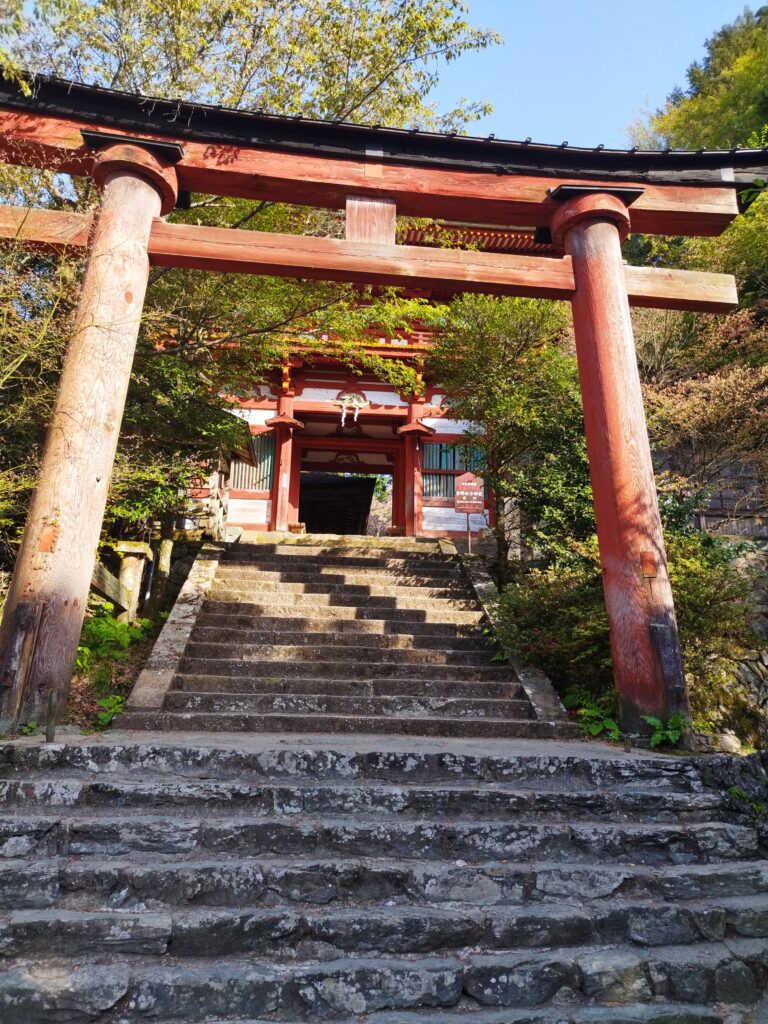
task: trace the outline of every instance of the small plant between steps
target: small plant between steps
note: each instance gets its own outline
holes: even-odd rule
[[[603,735],[612,742],[619,742],[622,738],[622,733],[616,719],[616,713],[614,702],[610,696],[596,698],[586,687],[572,686],[565,693],[563,697],[563,705],[567,710],[575,712],[578,718],[578,726],[583,735],[595,738]]]
[[[653,730],[649,740],[650,747],[654,749],[661,745],[676,747],[681,739],[685,726],[685,717],[680,713],[676,713],[665,723],[657,717],[648,715],[641,716],[642,720],[648,724]]]
[[[97,701],[97,705],[101,709],[96,715],[96,719],[94,724],[96,729],[103,730],[110,728],[116,715],[120,714],[124,711],[126,700],[124,696],[114,694]]]

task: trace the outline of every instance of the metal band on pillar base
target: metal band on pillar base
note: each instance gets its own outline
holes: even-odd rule
[[[148,242],[153,219],[176,202],[175,172],[150,153],[130,144],[106,147],[96,158],[95,180],[103,185],[102,205],[92,227],[88,261],[83,278],[73,333],[64,360],[56,401],[43,452],[38,482],[33,496],[0,628],[0,649],[17,642],[25,658],[13,681],[4,673],[0,724],[39,717],[51,690],[55,691],[60,715],[64,710],[86,606],[141,317],[149,273]],[[31,624],[23,636],[16,637],[25,619]],[[22,604],[26,609],[26,619],[15,612]]]
[[[621,242],[630,229],[630,214],[618,196],[599,193],[567,199],[552,218],[552,235],[557,245],[563,243],[572,260],[576,289],[572,302],[575,336],[606,606],[621,720],[625,731],[644,735],[649,731],[641,716],[652,715],[666,721],[678,711],[690,720],[689,709],[656,491],[623,269]]]

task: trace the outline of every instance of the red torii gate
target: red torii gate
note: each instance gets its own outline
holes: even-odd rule
[[[76,655],[151,264],[370,283],[426,286],[571,301],[615,677],[624,729],[638,732],[642,713],[665,718],[688,707],[630,319],[630,304],[717,312],[732,308],[737,299],[734,280],[724,275],[629,267],[622,260],[621,243],[629,232],[717,236],[738,213],[736,189],[762,172],[766,151],[628,152],[548,146],[279,117],[145,98],[38,76],[28,97],[13,85],[0,83],[0,156],[7,162],[91,176],[103,193],[97,216],[0,207],[0,237],[41,248],[88,247],[88,260],[71,340],[0,632],[3,647],[12,659],[28,644],[34,646],[23,677],[5,700],[6,721],[21,699],[30,715],[50,690],[66,695]],[[161,219],[190,191],[348,210],[345,241],[173,224]],[[396,214],[533,229],[554,244],[554,257],[450,251],[395,245]]]

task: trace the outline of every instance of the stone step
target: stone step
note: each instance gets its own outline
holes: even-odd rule
[[[65,807],[48,813],[7,814],[0,821],[0,858],[16,859],[22,856],[126,856],[135,852],[180,855],[262,854],[291,855],[311,849],[316,856],[395,857],[440,860],[447,855],[473,864],[493,860],[562,860],[575,865],[611,860],[631,864],[712,863],[756,858],[758,850],[754,828],[714,821],[701,823],[571,822],[544,822],[522,818],[514,821],[468,821],[421,818],[413,820],[371,818],[305,814],[295,817],[241,814],[238,818],[169,817],[165,814],[138,813],[115,815],[91,809],[86,817]]]
[[[162,773],[173,777],[257,780],[323,783],[328,780],[384,780],[393,784],[447,783],[500,782],[521,787],[559,791],[571,789],[627,787],[656,792],[661,802],[671,793],[708,793],[700,778],[700,758],[624,753],[597,749],[592,756],[581,747],[549,754],[546,747],[534,754],[511,754],[458,750],[424,750],[408,743],[401,746],[387,744],[367,749],[334,748],[333,744],[283,749],[278,746],[262,750],[223,746],[195,746],[170,740],[159,743],[130,741],[39,744],[0,743],[0,768],[5,778],[18,774],[27,778],[31,772],[78,771],[97,776],[126,771]]]
[[[461,960],[454,957],[420,957],[416,959],[345,957],[316,964],[268,965],[256,961],[192,959],[155,965],[126,955],[118,964],[79,966],[67,961],[26,961],[0,977],[0,1012],[21,1024],[47,1024],[56,1019],[82,1024],[115,1010],[126,1024],[160,1018],[197,1024],[215,1016],[233,1019],[280,1014],[298,1021],[357,1016],[375,1011],[458,1008],[461,999],[479,1008],[510,1007],[517,1011],[577,1000],[608,1007],[659,999],[709,1007],[721,1002],[749,1005],[756,1003],[768,980],[764,941],[732,940],[728,942],[629,950],[585,946],[546,951],[527,950],[492,954],[472,954]]]
[[[184,712],[261,715],[274,714],[296,714],[304,716],[314,714],[359,716],[393,716],[409,718],[436,716],[463,719],[529,719],[533,717],[533,710],[528,700],[465,698],[398,696],[374,696],[280,693],[229,693],[223,689],[219,692],[170,691],[164,699],[163,710],[167,712]]]
[[[363,584],[353,584],[313,581],[288,583],[245,579],[241,577],[220,579],[218,575],[210,592],[212,599],[221,594],[225,600],[230,599],[229,595],[245,595],[247,599],[266,600],[270,595],[325,596],[330,601],[338,597],[366,601],[381,598],[407,598],[425,601],[462,600],[476,600],[464,585],[418,587],[407,584],[381,584],[373,581]]]
[[[462,682],[407,678],[377,679],[362,679],[350,678],[335,680],[313,678],[261,679],[249,677],[198,674],[190,675],[179,674],[174,677],[173,688],[185,692],[228,693],[299,694],[378,697],[399,696],[442,699],[455,698],[503,699],[516,700],[523,699],[522,687],[512,681],[492,682]]]
[[[275,606],[295,606],[301,608],[330,606],[343,607],[364,604],[366,608],[473,611],[479,608],[476,599],[457,596],[449,591],[441,594],[435,591],[419,596],[418,592],[405,588],[402,593],[389,595],[376,593],[356,594],[346,589],[335,592],[306,593],[302,592],[291,593],[282,588],[267,591],[262,587],[236,589],[232,587],[214,584],[208,592],[208,601],[220,603],[234,602],[242,604],[257,604],[267,605],[273,602]]]
[[[749,1010],[739,1011],[725,1008],[720,1010],[689,1004],[663,1002],[643,1005],[571,1008],[560,1005],[547,1010],[530,1009],[494,1011],[475,1008],[453,1012],[442,1010],[419,1010],[411,1012],[390,1011],[366,1014],[365,1021],[369,1024],[755,1024],[756,1019]],[[206,1024],[275,1024],[264,1019],[242,1018],[235,1019],[209,1018]],[[353,1019],[336,1020],[338,1024],[359,1024],[360,1017]],[[297,1017],[282,1019],[282,1024],[297,1024]],[[167,1019],[152,1024],[169,1024]]]
[[[407,736],[474,738],[574,739],[579,735],[577,726],[569,722],[528,719],[457,718],[443,717],[347,716],[316,713],[306,714],[264,714],[139,710],[130,708],[117,719],[118,728],[127,730],[159,732],[183,731],[197,733],[306,733],[313,736],[342,734]]]
[[[393,552],[383,555],[315,553],[301,550],[293,552],[241,554],[236,558],[225,555],[220,561],[220,566],[244,566],[276,571],[289,570],[294,566],[303,565],[315,570],[319,568],[370,570],[387,570],[430,573],[442,571],[457,575],[462,571],[456,559]]]
[[[216,626],[198,622],[191,634],[191,641],[195,643],[213,643],[235,645],[249,644],[279,647],[281,654],[284,649],[300,645],[304,648],[317,648],[326,645],[349,647],[356,651],[369,652],[364,656],[371,657],[370,652],[378,650],[392,650],[426,652],[489,652],[489,640],[481,635],[463,637],[428,634],[420,634],[356,632],[330,629],[323,631],[304,630],[298,631],[294,628],[287,630]]]
[[[253,816],[312,814],[377,814],[385,820],[393,816],[396,820],[423,817],[482,821],[487,820],[546,819],[558,822],[608,819],[612,822],[640,820],[650,823],[702,822],[727,818],[720,796],[713,793],[675,793],[667,795],[662,806],[653,792],[628,789],[553,791],[490,783],[480,786],[476,783],[416,785],[404,790],[402,786],[365,782],[307,783],[250,782],[239,780],[170,779],[146,773],[140,781],[128,776],[89,777],[59,773],[54,780],[48,775],[0,780],[0,805],[25,809],[142,807],[151,813],[164,809],[231,813],[240,810]]]
[[[406,906],[326,909],[300,913],[288,908],[237,907],[195,910],[149,911],[127,907],[99,910],[33,909],[0,914],[0,957],[40,957],[52,945],[61,956],[76,957],[119,953],[182,958],[245,955],[308,959],[323,955],[439,955],[480,946],[489,951],[569,947],[629,943],[639,948],[723,941],[736,936],[755,939],[768,937],[768,897],[739,897],[706,904],[666,904],[662,908],[649,901],[604,902],[597,907],[586,908],[557,902],[539,906],[469,909]]]
[[[242,636],[236,645],[222,637],[213,641],[190,638],[185,649],[185,658],[213,660],[224,667],[232,657],[234,648],[242,661],[256,661],[305,662],[338,664],[337,660],[342,652],[348,675],[355,676],[359,662],[408,666],[465,666],[471,668],[493,667],[499,663],[499,659],[489,647],[459,651],[448,649],[416,649],[377,645],[375,649],[368,646],[344,645],[344,650],[340,653],[338,646],[325,641],[311,646],[304,644],[259,644]]]
[[[379,859],[255,858],[220,858],[165,862],[148,859],[50,858],[39,860],[0,860],[0,900],[5,910],[46,908],[58,905],[68,909],[119,907],[155,910],[181,906],[200,907],[287,906],[292,908],[377,905],[462,906],[541,906],[565,901],[577,905],[655,900],[662,915],[668,901],[720,902],[735,897],[768,899],[768,861],[736,861],[723,864],[644,866],[603,863],[570,866],[547,861],[531,863],[487,862],[475,865],[452,861],[436,862]]]
[[[443,553],[438,542],[434,539],[409,537],[324,534],[295,534],[267,537],[262,534],[255,534],[226,547],[225,552],[228,557],[236,556],[240,552],[280,551],[288,553],[313,551],[336,552],[359,552],[365,554],[373,554],[404,553],[416,556],[427,556],[445,558],[454,557]]]
[[[406,569],[340,569],[307,565],[290,566],[284,571],[275,568],[263,569],[257,564],[253,567],[225,563],[219,566],[216,576],[217,580],[237,580],[253,582],[294,584],[311,583],[334,585],[375,585],[410,587],[440,587],[469,589],[469,583],[457,568],[435,570],[431,573],[411,572]]]
[[[179,673],[183,675],[210,674],[213,670],[224,676],[291,679],[311,676],[318,679],[324,678],[340,680],[351,678],[364,679],[400,678],[407,674],[409,678],[474,682],[494,681],[499,682],[509,681],[514,686],[517,682],[509,666],[498,664],[471,665],[451,664],[444,665],[420,664],[402,664],[395,661],[375,660],[357,662],[352,665],[343,660],[313,660],[306,651],[303,660],[279,660],[265,660],[259,657],[227,658],[195,656],[194,648],[198,645],[190,644],[186,650],[193,649],[190,655],[185,653],[179,663]],[[390,652],[377,652],[381,655]]]
[[[219,613],[216,605],[212,605],[213,610],[201,612],[196,621],[196,628],[263,630],[272,633],[276,636],[287,633],[298,637],[302,632],[365,635],[417,637],[435,637],[437,642],[456,637],[484,638],[479,616],[465,624],[434,621],[425,621],[415,618],[401,620],[380,618],[357,619],[348,613],[349,609],[340,609],[345,613],[344,617],[328,615],[326,610],[320,609],[318,613],[320,617],[302,617],[295,614],[277,617],[266,614]]]
[[[416,621],[425,623],[446,624],[478,624],[484,620],[484,613],[475,606],[472,610],[457,610],[445,606],[407,607],[392,607],[366,602],[360,606],[317,604],[302,605],[297,602],[282,603],[216,600],[206,599],[203,605],[203,612],[221,615],[244,616],[254,618],[261,616],[278,617],[284,620],[292,616],[298,620],[315,619],[382,620],[386,623]]]

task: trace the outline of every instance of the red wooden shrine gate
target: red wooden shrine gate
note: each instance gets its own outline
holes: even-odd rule
[[[22,619],[35,624],[36,643],[24,689],[27,704],[37,705],[50,688],[66,695],[80,633],[142,309],[150,264],[558,299],[572,303],[595,507],[617,689],[624,728],[636,731],[641,713],[666,717],[688,708],[630,320],[629,304],[720,312],[736,304],[735,283],[729,276],[629,267],[622,261],[621,242],[629,232],[716,236],[737,215],[737,184],[764,173],[765,151],[642,153],[553,147],[266,116],[122,94],[39,77],[28,97],[11,84],[0,85],[0,156],[8,162],[91,176],[103,193],[97,216],[0,207],[0,237],[43,248],[89,247],[80,300],[34,495],[5,610],[0,640],[12,646]],[[346,241],[166,223],[164,218],[189,191],[347,209]],[[395,214],[536,230],[549,247],[547,256],[429,249],[395,244]],[[278,411],[279,472],[294,423],[288,406]]]

